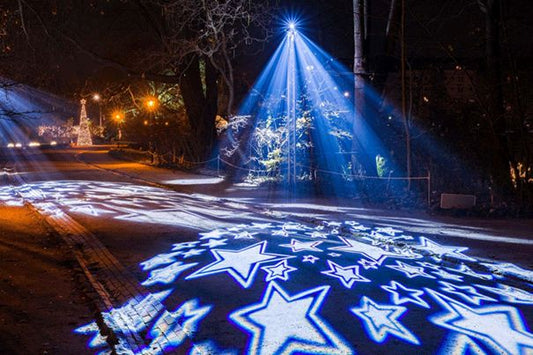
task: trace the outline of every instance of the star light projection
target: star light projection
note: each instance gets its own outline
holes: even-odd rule
[[[176,350],[180,353],[199,354],[206,350],[214,354],[234,354],[243,352],[249,354],[284,354],[295,353],[328,354],[425,352],[429,349],[450,353],[469,351],[517,354],[533,351],[533,336],[525,322],[533,322],[533,286],[500,276],[494,278],[481,263],[466,261],[466,248],[438,245],[451,253],[445,260],[456,260],[449,265],[441,259],[437,264],[432,253],[424,256],[396,248],[394,243],[374,243],[377,228],[336,221],[316,224],[257,223],[241,224],[199,233],[198,239],[171,245],[168,252],[159,254],[139,264],[146,274],[143,285],[161,290],[140,301],[134,301],[103,315],[119,339],[118,347],[121,351],[137,354],[159,354]],[[100,351],[108,347],[95,322],[76,329],[77,333],[90,335],[88,346]],[[418,251],[421,244],[437,245],[427,237],[412,237],[407,247]],[[127,335],[132,332],[143,337],[145,345],[128,349]],[[388,235],[391,239],[404,236],[402,231],[381,232],[380,236]],[[325,234],[318,246],[311,236],[314,230]],[[287,229],[295,232],[289,239],[273,232]],[[238,237],[244,232],[255,235],[253,239]]]
[[[169,352],[200,354],[207,351],[214,353],[260,353],[265,337],[280,341],[268,349],[320,354],[343,353],[393,353],[423,352],[428,349],[449,353],[468,351],[491,353],[527,353],[532,351],[533,335],[529,327],[533,322],[533,271],[508,263],[476,261],[464,247],[446,245],[430,236],[411,235],[395,229],[349,221],[299,217],[297,222],[288,222],[286,215],[242,213],[239,224],[231,224],[239,210],[220,204],[221,214],[212,208],[213,200],[200,200],[154,188],[98,182],[45,182],[9,188],[9,194],[20,193],[45,214],[62,214],[79,204],[92,205],[112,218],[141,213],[152,223],[180,223],[168,219],[173,212],[194,213],[202,222],[196,239],[185,240],[180,236],[165,250],[139,264],[140,282],[146,287],[147,293],[103,313],[102,319],[115,336],[108,339],[95,322],[78,327],[76,333],[84,335],[90,348],[98,353],[109,353],[112,345],[117,353],[142,354],[158,354]],[[292,319],[306,331],[271,327],[281,320]],[[152,218],[149,210],[155,206],[168,213],[164,219]],[[7,196],[7,188],[0,188],[0,196]],[[283,235],[280,231],[291,232],[289,237]],[[89,208],[84,213],[93,218]]]
[[[356,194],[355,174],[359,179],[365,161],[375,161],[377,153],[387,157],[389,151],[354,107],[352,96],[354,85],[352,72],[299,31],[297,24],[288,25],[286,34],[240,107],[237,116],[231,118],[215,155],[220,155],[225,166],[234,170],[237,177],[248,183],[258,184],[268,182],[270,186],[291,195],[303,195],[310,186],[319,186],[322,192],[344,196]],[[376,95],[368,91],[368,104],[377,107]]]

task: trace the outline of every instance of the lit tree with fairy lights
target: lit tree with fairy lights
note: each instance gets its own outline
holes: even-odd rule
[[[80,102],[81,104],[80,123],[78,136],[77,141],[77,146],[90,146],[93,144],[92,141],[88,118],[87,117],[85,104],[87,100],[83,99]]]

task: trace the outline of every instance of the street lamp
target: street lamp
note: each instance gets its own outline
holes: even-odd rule
[[[98,103],[99,111],[99,126],[102,127],[103,123],[102,113],[101,106],[101,97],[98,93],[94,93],[92,97],[93,101]]]
[[[114,110],[111,116],[113,120],[117,123],[118,131],[118,140],[120,141],[122,138],[121,124],[124,122],[124,114],[123,112],[119,110]]]

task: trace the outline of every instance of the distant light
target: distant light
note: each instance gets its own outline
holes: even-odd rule
[[[456,65],[455,69],[458,70],[462,70],[462,67],[460,65]]]
[[[22,144],[20,143],[16,143],[15,146],[17,148],[21,148],[22,146]]]
[[[143,125],[148,125],[148,121],[146,120],[145,119],[143,123],[145,124]]]
[[[310,65],[307,65],[306,68],[306,70],[310,71],[314,69],[314,66]]]
[[[56,146],[57,144],[57,142],[55,141],[51,141],[50,144],[52,146]]]
[[[101,97],[99,94],[95,93],[92,98],[93,98],[94,101],[98,101],[102,98]]]
[[[14,148],[15,146],[15,144],[13,143],[9,143],[8,145],[7,143],[7,148]]]
[[[350,97],[350,93],[347,91],[346,90],[343,94],[345,98],[346,96],[346,98]]]
[[[158,105],[158,99],[154,97],[149,97],[145,99],[145,103],[144,103],[147,109],[150,111],[156,110]]]
[[[388,119],[391,120],[392,120],[392,116],[388,116]]]
[[[29,147],[39,147],[41,144],[38,142],[30,142],[29,145]]]
[[[424,96],[423,97],[423,101],[427,103],[429,102],[429,101],[428,97]]]

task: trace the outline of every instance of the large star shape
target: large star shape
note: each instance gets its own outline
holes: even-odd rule
[[[181,262],[176,262],[172,264],[163,268],[151,271],[148,279],[141,283],[144,286],[150,286],[159,283],[164,284],[168,284],[175,281],[180,274],[184,271],[199,264],[197,263],[192,263],[184,264]]]
[[[503,284],[497,284],[498,287],[491,287],[483,285],[477,284],[476,286],[500,296],[502,300],[512,303],[523,304],[533,304],[533,293],[514,287]]]
[[[197,298],[186,302],[173,312],[165,311],[155,323],[150,332],[150,334],[153,340],[150,344],[150,349],[144,349],[143,353],[157,354],[164,351],[170,347],[175,348],[181,345],[187,337],[191,337],[198,328],[198,323],[207,315],[213,306],[207,306],[199,307]]]
[[[344,246],[336,247],[329,248],[329,250],[334,250],[351,253],[360,254],[376,262],[380,265],[387,257],[402,258],[411,258],[418,257],[418,255],[405,255],[393,252],[387,251],[379,247],[378,247],[343,237],[338,238],[345,244]]]
[[[324,320],[317,314],[330,287],[324,286],[315,288],[290,296],[274,281],[269,283],[262,300],[258,303],[242,308],[229,315],[231,320],[251,334],[251,338],[247,354],[279,354],[304,353],[327,354],[333,353],[352,354],[353,352],[348,346]]]
[[[425,272],[423,267],[418,267],[407,264],[400,261],[396,261],[396,265],[386,265],[386,267],[397,270],[405,274],[408,278],[412,278],[420,276],[420,277],[424,277],[428,278],[435,279],[435,277]]]
[[[425,294],[423,290],[411,289],[404,286],[400,283],[395,281],[391,281],[390,285],[381,285],[380,287],[391,294],[390,297],[392,302],[396,305],[407,303],[411,303],[416,304],[424,308],[430,308],[429,304],[424,300],[420,297]]]
[[[275,279],[280,279],[286,282],[289,278],[289,272],[297,270],[297,268],[289,266],[286,259],[281,261],[274,265],[264,266],[260,268],[268,274],[265,279],[266,283]]]
[[[522,354],[524,349],[533,349],[533,334],[528,332],[518,311],[515,307],[500,305],[495,305],[473,308],[437,292],[432,290],[426,289],[429,294],[446,310],[430,317],[430,321],[439,326],[469,336],[478,340],[493,348],[496,353],[515,354]]]
[[[291,248],[292,252],[297,253],[295,252],[306,251],[313,251],[322,252],[322,250],[316,247],[322,243],[323,242],[319,241],[303,242],[292,238],[290,244],[283,244],[279,245],[282,247],[286,247]]]
[[[485,301],[496,301],[495,299],[479,293],[477,291],[473,286],[462,286],[456,285],[443,281],[439,281],[440,285],[441,283],[440,289],[443,291],[454,294],[460,297],[464,300],[468,302],[472,303],[476,305],[480,305],[482,300]]]
[[[440,258],[445,255],[460,259],[472,261],[476,261],[476,259],[466,256],[461,253],[469,249],[466,247],[449,246],[441,245],[428,239],[424,237],[420,237],[421,244],[418,246],[413,246],[417,249],[428,251],[431,254]]]
[[[223,272],[229,273],[243,288],[249,288],[254,279],[259,266],[264,263],[277,261],[289,258],[292,256],[279,254],[265,253],[267,242],[263,241],[244,248],[239,250],[215,249],[210,250],[216,260],[212,263],[198,270],[185,279],[191,279],[205,276]]]
[[[402,306],[378,304],[366,296],[362,296],[360,304],[360,307],[356,307],[350,308],[350,311],[359,317],[363,322],[369,336],[375,341],[379,343],[383,342],[389,333],[407,342],[419,345],[420,343],[416,336],[404,326],[400,323],[399,319],[405,312],[407,308]]]
[[[327,260],[328,265],[330,269],[326,271],[322,271],[321,273],[332,277],[338,278],[341,282],[346,288],[351,288],[355,282],[370,282],[370,280],[364,277],[359,274],[359,266],[354,265],[343,267],[329,260]]]

